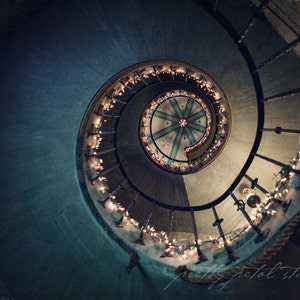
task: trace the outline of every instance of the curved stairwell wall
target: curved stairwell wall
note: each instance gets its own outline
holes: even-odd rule
[[[0,266],[1,294],[14,299],[131,299],[145,298],[176,299],[180,297],[214,299],[237,299],[245,294],[255,297],[258,291],[267,298],[273,295],[297,297],[297,279],[283,280],[281,274],[269,280],[240,278],[230,283],[224,288],[193,285],[177,280],[168,288],[164,289],[175,276],[166,269],[160,270],[155,264],[143,265],[126,275],[125,269],[129,261],[129,255],[113,241],[96,221],[81,193],[77,177],[75,154],[78,130],[84,113],[90,101],[100,87],[117,72],[137,62],[153,59],[167,58],[182,60],[199,66],[215,78],[235,105],[239,121],[254,108],[255,90],[247,67],[233,41],[224,33],[224,29],[195,1],[157,1],[147,2],[135,0],[127,1],[53,1],[4,38],[0,52],[0,88],[1,106],[0,115],[1,159]],[[300,61],[296,54],[292,51],[259,71],[264,98],[299,88]],[[245,42],[257,66],[287,45],[268,23],[257,20],[253,28],[245,38]],[[265,103],[265,128],[300,128],[299,93],[282,99]],[[295,154],[299,140],[298,135],[264,132],[258,153],[287,164]],[[237,32],[241,33],[251,16],[248,1],[220,1],[218,9],[231,23]],[[256,158],[247,173],[251,178],[259,177],[259,183],[268,190],[272,189],[274,181],[270,175],[279,171],[280,167]],[[271,267],[280,262],[287,266],[297,267],[298,246],[289,241],[277,257],[269,263]],[[253,134],[246,125],[239,128],[244,134],[242,139],[236,138],[236,150],[241,144],[253,141]],[[244,219],[237,213],[232,217],[225,214],[225,228],[236,227]],[[225,212],[227,208],[225,202],[220,205]],[[199,226],[203,228],[208,223],[204,220]],[[238,150],[232,154],[238,158]]]

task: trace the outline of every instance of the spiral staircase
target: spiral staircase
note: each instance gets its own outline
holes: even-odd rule
[[[233,280],[242,268],[257,270],[277,255],[289,256],[282,248],[297,229],[299,222],[299,134],[300,130],[299,79],[300,70],[298,20],[285,18],[286,8],[277,1],[151,1],[78,1],[51,1],[4,37],[1,49],[1,135],[2,139],[1,212],[1,251],[4,259],[1,263],[1,293],[9,298],[48,298],[81,297],[86,294],[87,298],[128,296],[170,299],[179,296],[232,297],[219,289],[214,290],[192,285],[186,281],[209,284],[229,281],[234,288]],[[165,283],[158,292],[154,287],[157,277]],[[121,275],[127,264],[131,279]],[[70,273],[76,283],[82,282],[83,288],[67,280]],[[88,280],[77,273],[85,269]],[[143,277],[141,287],[132,282]],[[245,278],[244,291],[252,284]],[[167,285],[176,276],[176,284]],[[273,293],[261,287],[267,296]],[[222,267],[216,275],[216,265]],[[49,279],[54,288],[48,286]]]

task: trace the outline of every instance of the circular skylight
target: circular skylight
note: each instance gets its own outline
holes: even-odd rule
[[[206,161],[214,159],[220,152],[225,141],[228,136],[228,122],[227,118],[221,118],[217,116],[225,115],[225,110],[223,105],[221,111],[215,111],[215,108],[209,97],[199,94],[198,94],[183,89],[179,90],[169,90],[157,96],[149,102],[142,115],[140,123],[140,138],[145,151],[150,159],[163,169],[177,173],[185,173],[197,171],[202,167],[206,165]],[[222,129],[222,138],[218,134]],[[228,107],[226,113],[228,113]]]

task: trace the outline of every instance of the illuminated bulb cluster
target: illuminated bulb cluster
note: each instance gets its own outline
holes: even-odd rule
[[[103,118],[100,116],[95,116],[92,121],[87,132],[87,146],[86,153],[89,171],[90,175],[91,173],[94,175],[89,178],[90,180],[97,190],[104,194],[108,189],[107,179],[105,176],[101,176],[101,173],[104,169],[103,165],[104,163],[102,158],[97,158],[97,153],[101,147],[101,143],[103,139],[101,133],[102,133],[100,129],[102,124]]]
[[[287,165],[282,168],[278,174],[275,174],[276,181],[275,183],[275,187],[274,191],[266,194],[268,200],[267,205],[262,204],[252,211],[252,214],[255,220],[260,220],[266,216],[272,216],[277,213],[273,208],[273,202],[283,205],[288,205],[290,199],[287,199],[287,196],[290,190],[290,187],[296,188],[300,182],[299,180],[297,184],[297,179],[299,175],[293,173],[292,170],[299,168],[300,156],[300,152],[298,151],[295,157],[291,163],[293,166]]]
[[[288,194],[290,186],[291,179],[293,179],[293,177],[298,176],[293,174],[292,170],[296,165],[299,160],[299,151],[297,155],[292,162],[293,166],[288,165],[282,168],[278,174],[275,174],[276,182],[274,191],[267,194],[267,196],[270,200],[275,199],[285,201],[286,195]]]
[[[300,175],[295,173],[294,172],[292,179],[291,177],[291,182],[290,184],[292,188],[299,189],[300,187]],[[298,151],[296,155],[291,163],[292,163],[292,168],[295,170],[300,170],[300,151]]]
[[[271,216],[275,215],[277,211],[271,208],[271,203],[270,203],[267,205],[266,205],[262,203],[257,206],[257,207],[253,209],[251,213],[252,217],[252,221],[257,222],[261,221],[264,217]]]

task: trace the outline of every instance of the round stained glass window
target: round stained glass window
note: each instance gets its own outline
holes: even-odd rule
[[[193,93],[183,90],[172,90],[158,96],[149,103],[144,112],[141,122],[140,129],[142,142],[147,153],[151,159],[158,164],[168,169],[176,167],[180,170],[184,171],[191,162],[189,154],[194,148],[199,147],[204,144],[211,132],[212,113],[208,106],[200,97]]]

